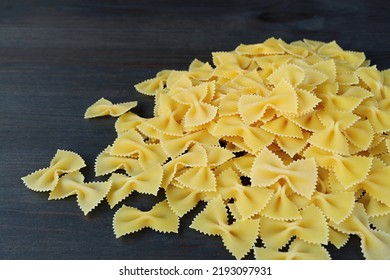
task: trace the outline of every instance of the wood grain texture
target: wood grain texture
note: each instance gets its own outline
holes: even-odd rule
[[[379,69],[390,68],[390,8],[388,1],[372,0],[355,0],[333,1],[326,0],[288,1],[253,0],[217,1],[204,0],[190,1],[169,0],[127,1],[93,0],[38,0],[24,1],[2,0],[0,4],[0,156],[0,259],[232,259],[218,237],[207,237],[187,228],[202,205],[190,212],[182,221],[179,234],[161,234],[146,230],[116,240],[112,230],[112,216],[114,212],[105,202],[85,218],[73,198],[57,201],[47,201],[48,193],[35,193],[24,187],[20,178],[39,168],[46,166],[58,148],[76,151],[86,160],[88,166],[83,171],[87,180],[97,180],[93,175],[94,158],[115,138],[114,119],[83,120],[83,115],[86,108],[102,96],[115,102],[138,100],[140,104],[134,112],[150,117],[153,100],[134,91],[133,84],[154,76],[161,69],[186,69],[194,58],[211,62],[211,52],[231,50],[241,43],[261,42],[269,37],[279,37],[288,42],[305,38],[324,41],[336,40],[343,48],[364,52]],[[360,259],[359,239],[354,238],[341,250],[328,248],[335,259]],[[161,197],[134,195],[128,202],[137,207],[147,209]]]

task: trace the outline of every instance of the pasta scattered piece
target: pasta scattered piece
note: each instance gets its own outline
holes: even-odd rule
[[[137,106],[137,102],[135,101],[122,103],[114,104],[110,101],[104,98],[101,98],[87,109],[85,113],[84,118],[94,118],[109,115],[115,117],[117,117],[123,114],[133,108]]]
[[[151,210],[147,211],[142,211],[136,208],[123,205],[114,215],[113,224],[115,234],[117,238],[130,233],[136,232],[144,228],[150,228],[159,232],[172,232],[177,233],[179,225],[179,217],[171,210],[166,201],[162,201],[154,206]]]
[[[282,252],[277,250],[266,248],[261,248],[255,247],[255,256],[257,260],[270,260],[268,259],[275,260],[329,260],[330,256],[326,249],[322,246],[317,244],[312,244],[296,239],[289,245],[289,250],[286,252]]]
[[[109,174],[121,169],[126,171],[127,175],[135,175],[142,172],[142,168],[138,160],[139,159],[128,157],[122,157],[111,155],[111,147],[109,146],[101,153],[97,157],[95,163],[95,172],[96,176],[100,176]]]
[[[84,160],[77,154],[73,152],[58,149],[48,168],[44,168],[34,172],[22,178],[22,179],[26,186],[32,190],[37,191],[52,191],[58,183],[59,177],[63,174],[70,173],[78,170],[86,166]]]
[[[390,258],[390,234],[383,232],[379,230],[374,230],[370,228],[369,221],[365,210],[363,204],[357,202],[354,210],[350,217],[343,222],[333,227],[347,234],[355,234],[359,236],[361,240],[361,245],[362,251],[366,259],[386,259]]]
[[[285,166],[281,159],[276,155],[266,148],[264,148],[261,153],[257,156],[253,164],[251,173],[252,183],[253,185],[266,187],[271,185],[282,179],[287,181],[288,185],[297,193],[307,198],[310,198],[315,188],[317,177],[317,169],[315,161],[313,158],[304,159],[294,162],[287,166]]]
[[[367,60],[364,53],[344,50],[334,41],[328,43],[309,40],[287,43],[280,39],[271,38],[261,43],[237,46],[236,50],[212,53],[213,65],[195,59],[186,71],[162,70],[155,77],[134,85],[137,91],[154,99],[153,117],[144,118],[128,111],[136,106],[136,102],[113,104],[103,97],[85,111],[85,119],[106,115],[116,116],[115,129],[118,135],[111,145],[98,155],[95,162],[95,176],[109,176],[108,182],[85,183],[79,170],[86,165],[76,153],[59,150],[48,167],[21,178],[26,186],[35,191],[51,191],[49,199],[57,199],[76,194],[81,208],[86,215],[105,198],[111,208],[122,205],[113,217],[114,234],[118,237],[135,232],[147,227],[163,233],[178,232],[180,219],[202,202],[206,204],[189,226],[202,234],[219,236],[227,250],[237,259],[243,259],[252,250],[257,259],[331,259],[326,247],[331,244],[340,249],[347,243],[351,235],[357,235],[361,240],[361,249],[366,259],[390,259],[390,253],[390,97],[389,70],[380,71]],[[150,195],[162,194],[166,198],[147,212],[123,204],[123,200],[130,204],[134,192]]]
[[[79,206],[85,215],[86,215],[102,201],[107,194],[110,189],[111,185],[111,181],[105,182],[94,182],[84,183],[84,176],[78,171],[76,171],[65,175],[60,178],[57,185],[50,193],[49,200],[54,200],[62,199],[69,196],[73,195],[77,195],[77,199]]]
[[[217,235],[221,236],[225,246],[237,259],[241,259],[253,247],[258,235],[258,230],[259,224],[257,219],[237,220],[231,224],[228,224],[228,219],[226,207],[221,197],[217,197],[209,203],[203,211],[195,218],[190,227],[209,235]]]
[[[107,200],[111,208],[112,208],[122,200],[124,199],[134,191],[136,191],[140,193],[156,195],[158,191],[161,184],[163,173],[162,167],[158,164],[134,176],[130,177],[121,174],[113,173],[110,178],[112,185],[110,191],[107,195]]]
[[[314,244],[322,244],[326,245],[328,241],[328,226],[325,218],[321,210],[312,204],[300,211],[301,218],[296,220],[282,221],[275,220],[264,217],[261,218],[260,223],[260,234],[266,246],[270,248],[281,249],[294,236],[304,241]]]

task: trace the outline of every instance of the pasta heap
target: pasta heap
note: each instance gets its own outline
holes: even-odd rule
[[[96,176],[110,175],[107,182],[86,183],[79,169],[85,166],[84,161],[75,153],[59,150],[49,166],[22,178],[27,187],[35,191],[50,191],[49,199],[58,199],[71,195],[77,195],[80,207],[85,215],[104,199],[113,208],[134,192],[155,195],[163,188],[165,199],[146,212],[124,204],[114,215],[113,228],[117,237],[147,228],[162,232],[179,232],[179,220],[203,200],[207,205],[195,218],[190,227],[203,234],[219,236],[227,250],[237,259],[242,259],[253,249],[256,259],[331,259],[325,245],[333,244],[337,249],[346,244],[350,235],[357,235],[361,240],[361,249],[365,259],[390,259],[390,253],[390,114],[390,70],[380,71],[367,60],[364,53],[343,50],[335,41],[328,43],[309,40],[286,43],[280,39],[270,38],[262,43],[240,45],[233,51],[212,53],[213,66],[195,59],[190,65],[188,71],[163,70],[153,78],[135,85],[136,90],[155,99],[153,118],[143,118],[129,111],[136,106],[136,102],[114,104],[103,98],[87,109],[85,119],[106,115],[118,117],[115,126],[118,137],[96,158],[95,167]]]

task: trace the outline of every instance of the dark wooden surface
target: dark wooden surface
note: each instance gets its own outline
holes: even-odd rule
[[[133,84],[154,76],[161,69],[185,69],[194,58],[212,62],[210,52],[231,50],[240,43],[256,43],[272,36],[283,39],[287,42],[304,38],[326,41],[336,40],[343,48],[364,52],[379,69],[390,68],[390,1],[370,0],[253,1],[219,1],[203,0],[191,1],[171,0],[165,1],[51,0],[0,0],[0,7],[0,178],[0,259],[232,259],[219,238],[207,237],[187,228],[199,207],[187,215],[182,221],[179,234],[164,235],[147,230],[116,240],[111,226],[113,212],[105,202],[85,218],[73,198],[57,201],[47,201],[48,194],[30,191],[22,184],[21,177],[48,164],[57,148],[78,152],[89,165],[83,170],[87,180],[94,180],[93,165],[96,155],[115,139],[114,119],[83,120],[85,108],[103,96],[115,102],[138,100],[140,105],[135,111],[143,116],[150,116],[153,100],[135,92]],[[329,247],[335,259],[362,259],[357,238],[353,238],[342,250]],[[146,209],[159,199],[148,196],[131,196],[130,204]]]

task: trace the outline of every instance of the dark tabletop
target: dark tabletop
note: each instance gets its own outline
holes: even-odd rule
[[[132,85],[152,77],[162,69],[186,69],[194,58],[211,62],[211,51],[232,51],[239,43],[258,43],[270,37],[281,38],[287,42],[305,38],[324,41],[335,40],[345,49],[365,52],[368,58],[382,70],[390,67],[390,6],[387,0],[339,0],[278,1],[252,0],[220,1],[202,0],[191,1],[173,0],[164,1],[62,0],[0,0],[0,7],[0,195],[0,259],[233,259],[218,237],[208,237],[187,228],[203,204],[182,218],[179,234],[161,234],[147,229],[117,240],[112,232],[112,216],[117,208],[111,210],[105,201],[85,217],[78,207],[74,197],[58,201],[47,201],[48,193],[37,193],[26,188],[20,178],[42,167],[46,167],[58,148],[78,152],[85,160],[88,166],[82,170],[88,181],[95,180],[93,169],[94,157],[115,140],[114,119],[108,117],[91,120],[83,120],[85,109],[102,96],[114,102],[139,100],[139,106],[133,111],[143,116],[151,116],[152,98],[136,93]],[[330,245],[329,250],[335,259],[362,259],[359,247],[359,239],[353,237],[343,249],[337,250]],[[161,198],[136,194],[131,197],[131,205],[146,209]]]

